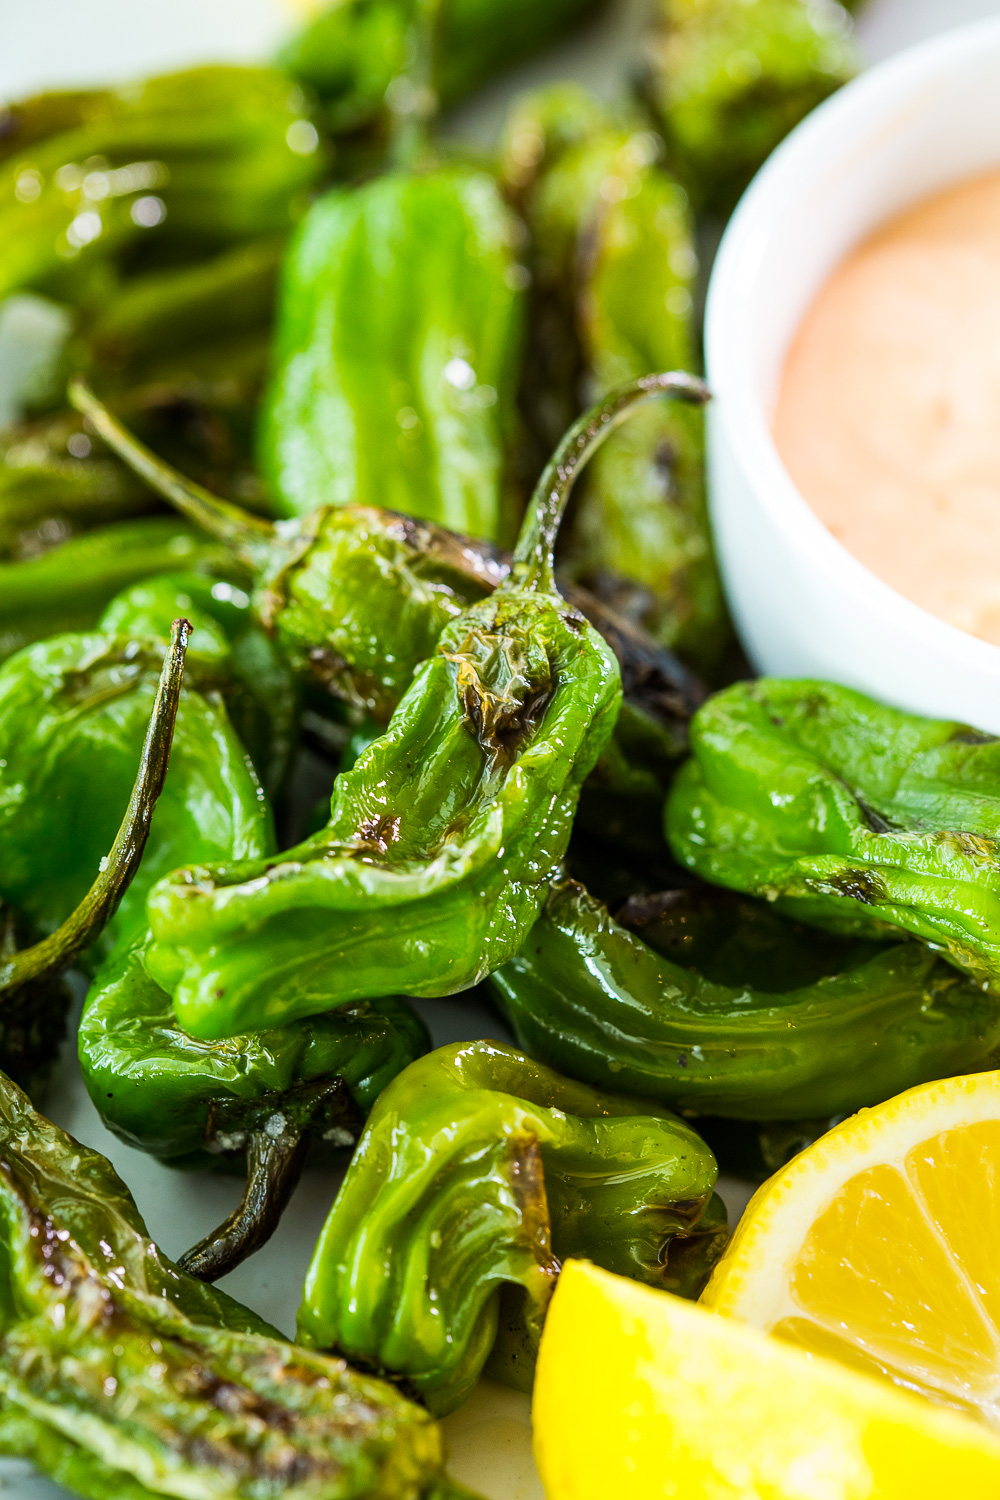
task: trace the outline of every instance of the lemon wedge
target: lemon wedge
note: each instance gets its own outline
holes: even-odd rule
[[[547,1315],[534,1386],[533,1415],[535,1456],[548,1500],[876,1500],[938,1500],[951,1494],[993,1500],[1000,1495],[1000,1440],[979,1423],[935,1407],[828,1360],[811,1357],[738,1322],[713,1315],[682,1300],[578,1261],[566,1263]]]
[[[779,1171],[754,1196],[701,1301],[708,1309],[743,1320],[810,1351],[825,1354],[1000,1426],[1000,1072],[989,1072],[921,1086],[845,1121]]]

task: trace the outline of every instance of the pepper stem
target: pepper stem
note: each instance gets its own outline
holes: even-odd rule
[[[76,376],[69,382],[68,397],[72,405],[85,416],[95,432],[123,462],[188,519],[226,545],[253,572],[258,572],[265,563],[275,535],[272,524],[217,496],[185,477],[156,455],[127,429],[108,409],[82,377]]]
[[[711,396],[702,380],[683,372],[649,374],[619,385],[578,419],[561,441],[539,479],[532,495],[515,550],[512,576],[519,586],[550,593],[555,587],[553,560],[557,534],[575,479],[594,452],[639,403],[661,396],[701,407]]]
[[[92,886],[73,913],[52,934],[36,944],[0,960],[0,1003],[22,985],[43,981],[69,966],[84,948],[96,938],[112,916],[138,868],[148,836],[152,815],[166,776],[187,647],[192,628],[185,618],[173,622],[170,644],[164,660],[156,696],[129,805],[110,852]]]
[[[178,1263],[184,1271],[202,1281],[213,1282],[232,1270],[266,1243],[274,1232],[301,1174],[308,1143],[308,1134],[303,1124],[282,1120],[282,1128],[275,1134],[266,1127],[249,1132],[246,1149],[247,1174],[244,1193],[240,1204],[220,1226],[180,1257]]]

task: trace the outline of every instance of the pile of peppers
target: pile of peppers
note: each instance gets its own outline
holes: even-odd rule
[[[20,1455],[81,1496],[457,1500],[438,1424],[486,1375],[528,1391],[548,1303],[567,1255],[695,1299],[728,1240],[719,1169],[762,1176],[839,1118],[918,1083],[1000,1063],[1000,741],[966,726],[921,719],[831,683],[750,679],[729,623],[708,529],[698,354],[699,256],[754,170],[787,130],[855,68],[849,16],[830,0],[658,0],[638,89],[614,102],[562,84],[516,99],[493,158],[464,156],[436,126],[441,114],[512,63],[601,17],[598,0],[335,0],[268,65],[203,67],[134,84],[27,98],[0,115],[0,298],[16,293],[54,333],[0,441],[0,1233],[7,1289],[0,1331],[0,1452]],[[237,1174],[243,1186],[234,1212],[174,1263],[154,1244],[110,1164],[38,1113],[80,996],[73,1048],[96,1113],[130,1147],[179,1169]],[[294,1343],[211,1285],[267,1243],[307,1166],[341,1178],[307,1270]],[[435,1047],[432,1000],[474,994],[493,1008],[494,1036]]]

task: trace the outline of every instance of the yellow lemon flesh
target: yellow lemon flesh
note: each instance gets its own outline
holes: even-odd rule
[[[828,1355],[1000,1426],[1000,1073],[992,1072],[922,1086],[847,1120],[793,1160],[758,1190],[702,1298],[705,1307],[746,1321],[804,1349]]]
[[[565,1265],[547,1316],[536,1374],[532,1412],[536,1460],[548,1500],[829,1500],[933,1500],[955,1495],[983,1500],[1000,1498],[1000,1440],[978,1423],[930,1405],[825,1359],[810,1357],[736,1321],[718,1317],[679,1299],[577,1261]]]

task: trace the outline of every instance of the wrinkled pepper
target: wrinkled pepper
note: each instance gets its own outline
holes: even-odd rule
[[[523,308],[522,271],[514,256],[515,225],[490,174],[456,165],[423,172],[397,170],[356,189],[335,188],[313,205],[294,238],[284,269],[275,336],[275,372],[261,415],[260,461],[280,515],[305,515],[319,504],[377,504],[481,538],[508,542],[517,522],[504,459],[511,442]]]
[[[711,1153],[690,1127],[648,1102],[599,1092],[568,1080],[498,1042],[480,1041],[445,1046],[412,1065],[387,1088],[375,1107],[313,1254],[299,1315],[298,1338],[305,1346],[334,1349],[364,1367],[401,1379],[437,1414],[459,1406],[484,1369],[529,1390],[540,1331],[562,1258],[582,1255],[611,1270],[695,1298],[727,1239],[724,1209],[712,1196],[718,1171]]]
[[[617,920],[576,881],[555,883],[542,914],[519,953],[489,980],[521,1046],[539,1060],[591,1085],[644,1095],[688,1115],[713,1115],[753,1121],[799,1120],[854,1112],[931,1079],[993,1068],[1000,1057],[1000,1004],[922,945],[843,940],[800,930],[770,910],[717,893],[672,892],[628,901]]]
[[[58,636],[21,650],[0,668],[0,897],[44,933],[54,930],[83,897],[112,841],[126,803],[156,687],[164,640],[178,596],[195,605],[192,593],[172,591],[161,599],[161,613],[154,630],[141,594],[134,602],[138,625],[152,633],[134,636],[127,601],[110,604],[112,630]],[[172,773],[161,798],[142,866],[101,942],[105,949],[126,934],[146,931],[145,896],[156,879],[198,849],[207,857],[265,856],[275,849],[271,816],[260,781],[226,711],[226,694],[244,706],[253,725],[255,703],[234,662],[234,654],[218,621],[200,607],[188,611],[195,627],[174,736]]]
[[[553,423],[557,433],[584,406],[622,381],[650,369],[691,368],[695,357],[693,294],[697,266],[686,196],[657,161],[663,146],[640,117],[616,115],[575,85],[556,85],[517,104],[506,127],[502,179],[530,229],[533,346],[530,350],[521,404],[545,451]],[[704,487],[701,414],[691,408],[649,408],[610,440],[589,468],[562,548],[567,570],[618,611],[705,669],[715,666],[730,634],[709,532]]]
[[[699,208],[727,215],[763,161],[799,121],[859,69],[860,61],[846,10],[834,0],[657,0],[657,17],[650,43],[648,95],[666,136],[670,163]]]
[[[108,1161],[38,1115],[18,1087],[0,1078],[0,1196],[3,1255],[3,1337],[0,1346],[0,1452],[25,1458],[58,1483],[90,1499],[212,1495],[217,1500],[416,1500],[447,1494],[441,1434],[426,1413],[387,1384],[356,1373],[342,1361],[290,1345],[247,1308],[180,1271],[149,1238],[134,1201]]]
[[[277,60],[286,70],[320,96],[329,128],[340,134],[387,123],[386,90],[407,68],[416,0],[334,0],[283,47]],[[431,84],[443,107],[453,105],[499,72],[547,46],[598,10],[601,0],[487,0],[442,0],[438,44]]]
[[[917,716],[879,703],[858,692],[826,682],[765,678],[737,684],[707,701],[692,722],[692,755],[675,780],[666,808],[666,835],[680,863],[713,883],[764,897],[792,917],[835,931],[864,936],[914,935],[985,986],[1000,987],[1000,905],[997,842],[1000,831],[1000,739],[960,724]]]
[[[52,291],[71,300],[86,292],[93,270],[105,275],[107,263],[128,249],[150,251],[149,241],[200,249],[288,229],[304,208],[306,193],[322,165],[318,133],[308,118],[303,94],[275,69],[212,65],[93,93],[74,125],[53,135],[35,139],[0,165],[0,297],[25,286]]]
[[[386,729],[335,782],[328,827],[279,858],[187,867],[162,880],[149,895],[149,915],[154,941],[146,956],[151,974],[171,993],[179,1023],[206,1040],[280,1024],[355,998],[398,992],[427,997],[455,993],[476,983],[518,950],[544,899],[548,880],[565,853],[580,787],[610,737],[622,698],[617,661],[600,636],[559,597],[554,582],[551,551],[578,467],[636,403],[658,394],[702,402],[705,388],[685,375],[652,375],[622,387],[572,428],[539,482],[514,555],[514,570],[490,597],[468,608],[444,629],[433,655],[419,668]]]
[[[147,973],[141,944],[124,945],[112,953],[96,974],[85,1004],[78,1040],[81,1071],[92,1100],[107,1125],[125,1141],[178,1167],[224,1164],[246,1158],[246,1186],[241,1203],[228,1220],[182,1259],[184,1267],[202,1279],[214,1280],[259,1248],[276,1228],[312,1143],[332,1149],[352,1144],[381,1089],[430,1045],[426,1028],[405,1001],[393,998],[364,1001],[313,1019],[222,1042],[204,1042],[187,1035],[174,1020],[169,997]]]
[[[190,635],[189,621],[177,620],[173,624],[129,802],[115,839],[82,900],[55,931],[29,947],[19,945],[19,917],[0,903],[0,1059],[4,1072],[26,1088],[34,1089],[44,1083],[62,1042],[71,996],[62,979],[65,971],[110,921],[140,864],[148,837],[152,814],[164,783],[179,700],[185,655]]]

